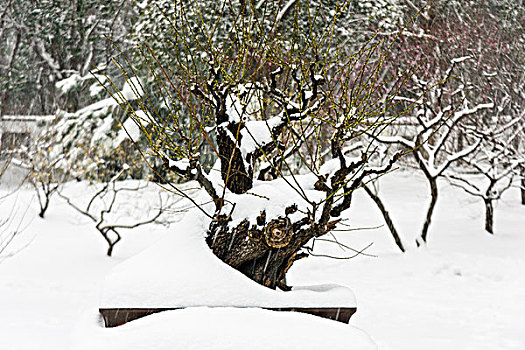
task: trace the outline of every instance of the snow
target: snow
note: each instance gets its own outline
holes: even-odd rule
[[[126,136],[130,135],[129,136],[133,141],[137,142],[141,136],[141,132],[140,128],[137,124],[132,118],[128,118],[123,124],[123,127],[126,131]]]
[[[305,314],[289,312],[279,312],[257,309],[221,308],[191,308],[183,310],[168,311],[152,315],[115,328],[105,329],[95,325],[96,318],[92,317],[90,322],[83,328],[88,330],[76,339],[72,350],[91,349],[168,349],[252,349],[353,349],[368,350],[377,348],[368,335],[354,327]]]
[[[229,122],[236,123],[240,122],[241,119],[245,119],[245,113],[241,101],[237,95],[232,93],[227,96],[226,101],[226,113],[228,117]]]
[[[59,81],[55,84],[57,89],[63,94],[65,94],[71,91],[72,90],[76,89],[83,80],[79,73],[75,73],[73,74],[67,78],[63,79]]]
[[[239,84],[233,92],[229,93],[226,99],[226,113],[228,116],[228,121],[234,123],[247,120],[261,114],[262,95],[257,84],[248,83],[246,84]],[[211,84],[210,80],[207,84]]]
[[[358,249],[375,242],[367,253],[377,256],[342,260],[312,257],[297,261],[289,272],[287,281],[289,285],[338,284],[351,286],[359,301],[357,312],[350,321],[351,326],[296,313],[281,313],[255,309],[195,308],[152,315],[113,329],[102,328],[97,317],[100,294],[105,275],[121,262],[170,237],[179,235],[176,224],[169,227],[153,225],[126,232],[111,258],[105,256],[105,243],[88,220],[77,214],[58,198],[54,198],[44,221],[37,217],[36,202],[29,203],[34,194],[27,188],[17,197],[20,208],[30,205],[27,227],[15,241],[18,253],[0,263],[0,324],[2,349],[72,349],[123,348],[167,349],[216,348],[242,349],[263,348],[303,348],[338,349],[340,339],[346,348],[353,348],[343,339],[368,343],[365,336],[353,327],[364,330],[381,349],[437,349],[516,350],[525,348],[525,255],[525,206],[519,205],[519,191],[515,187],[504,193],[495,210],[495,236],[483,231],[483,202],[468,196],[461,190],[439,181],[440,195],[430,230],[428,248],[415,249],[414,240],[422,226],[429,196],[424,177],[410,172],[397,171],[380,178],[380,190],[403,241],[410,251],[400,254],[386,228],[335,232],[339,241]],[[373,227],[384,224],[378,210],[362,190],[356,190],[346,223],[354,228]],[[346,255],[337,245],[316,241],[315,252]],[[10,212],[10,202],[4,200],[0,205],[0,217]],[[80,197],[85,192],[82,182],[71,189]],[[191,240],[186,236],[175,241]]]
[[[283,122],[281,117],[275,117],[268,120],[253,120],[245,123],[245,127],[240,132],[242,136],[240,148],[244,159],[246,159],[246,155],[252,153],[261,147],[274,141],[272,134],[272,130]]]
[[[95,98],[101,94],[105,90],[104,86],[102,86],[98,81],[89,86],[90,97]]]
[[[173,160],[169,158],[168,159],[168,167],[174,167],[183,171],[186,171],[190,165],[190,161],[186,158],[185,158],[178,160]]]
[[[75,113],[73,114],[82,115],[89,115],[101,110],[107,110],[107,108],[113,107],[119,104],[111,97],[110,97],[94,103],[83,108],[79,110]]]
[[[462,56],[464,57],[460,57],[452,59],[451,62],[454,64],[460,63],[467,60],[472,58],[472,56]]]
[[[143,83],[141,79],[137,77],[132,77],[126,81],[120,94],[122,98],[128,101],[135,100],[139,98],[144,97],[145,93]]]
[[[400,254],[386,229],[342,232],[337,235],[339,241],[358,249],[374,241],[373,248],[366,253],[374,254],[378,258],[355,259],[348,262],[306,259],[296,262],[289,275],[289,284],[303,284],[315,282],[348,283],[352,281],[352,287],[359,301],[358,311],[350,322],[369,332],[381,349],[520,349],[525,347],[524,323],[525,319],[525,279],[522,272],[525,267],[525,238],[522,231],[525,226],[525,206],[519,205],[519,192],[515,187],[504,195],[496,210],[495,236],[491,236],[483,230],[483,201],[472,198],[444,182],[440,182],[440,194],[429,234],[429,247],[422,249],[414,248],[414,242],[423,224],[426,207],[430,199],[429,191],[422,175],[405,172],[396,172],[381,177],[381,188],[387,206],[405,245],[409,245],[409,253]],[[351,227],[372,227],[383,224],[377,209],[362,191],[357,191],[353,199],[359,206],[354,205],[350,212]],[[333,254],[344,255],[335,245],[329,246],[323,242],[316,242],[316,248]]]
[[[110,131],[114,122],[112,117],[110,116],[106,116],[105,118],[100,121],[98,126],[93,132],[93,136],[91,140],[91,146],[94,146],[97,142],[101,142],[106,141],[107,135]],[[116,139],[114,143],[119,143],[123,141],[118,142]]]
[[[114,268],[106,278],[100,304],[100,308],[174,308],[207,306],[222,307],[226,306],[253,307],[356,307],[355,296],[349,289],[335,285],[328,285],[297,288],[290,292],[276,291],[264,287],[248,279],[239,272],[224,264],[216,258],[207,246],[203,236],[209,222],[196,210],[192,210],[175,228],[176,234],[171,235],[157,244]]]
[[[306,92],[305,90],[304,97],[307,101],[308,100],[312,98],[313,96],[313,92],[311,90],[307,90]]]
[[[113,148],[117,147],[124,141],[129,138],[137,143],[140,138],[141,134],[141,129],[133,119],[130,117],[122,124],[123,128],[120,129],[118,134],[116,138],[112,141],[113,143]],[[105,118],[110,120],[112,122],[111,118]],[[143,112],[142,110],[137,112]],[[107,130],[109,129],[104,129]]]
[[[100,83],[107,84],[107,77],[101,74],[89,74],[82,76],[78,73],[73,73],[68,77],[64,79],[58,81],[55,85],[61,94],[66,94],[75,90],[79,89],[85,81],[96,80],[96,82],[90,85],[89,89],[91,97],[95,97],[105,90],[104,86]]]
[[[252,187],[247,195],[238,195],[231,193],[226,193],[225,198],[225,203],[237,203],[235,210],[232,215],[232,220],[231,225],[235,226],[246,218],[255,218],[264,209],[267,217],[274,217],[283,216],[285,208],[296,204],[298,208],[297,217],[302,218],[300,211],[305,211],[312,206],[306,200],[311,202],[315,201],[319,202],[325,197],[325,193],[312,189],[318,178],[311,174],[305,175],[295,175],[293,179],[290,177],[286,179],[288,182],[281,178],[271,181],[261,181],[255,180]],[[295,222],[294,218],[295,214],[288,215],[292,222]],[[302,191],[297,188],[299,183]],[[225,211],[229,210],[229,204]]]
[[[3,115],[0,119],[0,120],[5,121],[39,121],[46,122],[54,120],[56,116],[54,115]]]
[[[119,121],[113,115],[113,111],[120,105],[115,98],[128,97],[130,101],[137,97],[132,91],[133,87],[129,84],[135,84],[135,92],[140,91],[139,80],[131,78],[125,83],[122,91],[111,97],[101,100],[84,107],[73,113],[62,111],[57,112],[58,123],[48,132],[61,135],[61,143],[53,146],[51,153],[55,158],[62,153],[66,155],[65,159],[56,165],[76,169],[80,165],[94,170],[97,165],[90,165],[93,158],[81,160],[77,159],[87,143],[91,147],[95,147],[103,153],[116,148],[125,140],[131,137],[134,142],[138,141],[141,135],[141,128],[135,121],[144,126],[149,124],[150,118],[147,113],[141,110],[134,111],[133,118],[128,117],[123,122],[124,128],[120,127]]]

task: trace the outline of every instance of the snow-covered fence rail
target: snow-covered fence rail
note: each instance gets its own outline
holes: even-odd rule
[[[45,124],[55,119],[55,115],[5,115],[0,118],[0,151],[15,150],[19,147],[25,144],[28,144],[37,137]]]

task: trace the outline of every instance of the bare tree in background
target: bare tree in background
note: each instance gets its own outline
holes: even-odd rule
[[[466,169],[457,169],[447,176],[452,185],[459,187],[471,195],[483,200],[485,207],[485,229],[489,234],[494,234],[494,202],[500,199],[503,193],[511,187],[513,180],[519,173],[520,168],[525,164],[525,155],[516,150],[512,145],[517,143],[524,133],[525,127],[525,121],[519,116],[508,121],[503,125],[496,123],[491,127],[484,128],[471,126],[472,132],[476,133],[481,140],[481,145],[472,153],[462,159],[463,163],[467,165]],[[482,175],[484,184],[479,184],[479,180],[471,175]]]
[[[96,229],[102,236],[108,245],[106,255],[111,256],[115,246],[122,238],[121,231],[134,228],[152,223],[158,220],[164,210],[164,204],[160,195],[158,207],[146,218],[143,218],[143,212],[135,213],[136,217],[121,217],[123,195],[127,192],[133,192],[137,193],[141,190],[147,187],[147,183],[142,185],[138,184],[131,184],[119,183],[118,180],[130,169],[126,166],[109,181],[98,185],[99,188],[90,196],[87,205],[83,206],[75,203],[73,199],[59,191],[59,196],[66,200],[69,205],[79,213],[90,219],[94,224]]]
[[[449,86],[453,70],[456,65],[466,58],[452,60],[442,82],[421,99],[401,96],[397,97],[402,100],[406,99],[418,105],[413,111],[415,115],[404,121],[401,129],[390,129],[389,133],[379,135],[375,138],[380,142],[387,144],[394,144],[411,151],[418,168],[422,171],[429,184],[431,198],[421,233],[418,239],[418,244],[426,243],[431,222],[439,194],[437,181],[440,176],[455,163],[465,158],[479,147],[481,140],[475,133],[468,133],[461,126],[465,119],[475,117],[480,111],[494,107],[493,103],[481,103],[470,107],[466,99],[465,85],[460,84],[459,89]],[[435,82],[424,81],[413,75],[415,95],[419,94],[430,89]]]
[[[102,235],[108,246],[106,254],[112,256],[115,245],[121,241],[122,237],[121,230],[133,229],[138,227],[156,222],[162,214],[165,208],[162,198],[159,194],[159,202],[158,206],[153,213],[145,213],[141,210],[130,217],[126,217],[122,211],[123,202],[125,193],[139,193],[139,191],[147,187],[147,183],[142,185],[139,183],[127,184],[118,182],[126,173],[130,168],[125,167],[107,182],[97,185],[98,189],[88,197],[88,201],[85,206],[75,203],[75,199],[71,198],[60,191],[59,196],[65,200],[74,209],[79,213],[90,219],[94,224],[97,231]],[[137,201],[136,197],[133,202]]]

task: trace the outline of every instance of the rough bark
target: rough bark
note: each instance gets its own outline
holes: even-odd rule
[[[307,256],[298,252],[311,238],[323,234],[317,226],[305,225],[310,222],[308,218],[292,223],[288,217],[295,209],[289,206],[281,216],[267,221],[265,211],[257,217],[257,224],[250,226],[246,219],[234,228],[230,227],[228,218],[223,214],[211,223],[207,237],[207,242],[214,254],[227,264],[237,269],[251,279],[267,287],[274,289],[278,287],[284,290],[288,290],[284,276],[294,261]]]
[[[218,128],[217,137],[219,156],[221,159],[221,173],[226,186],[232,193],[239,194],[247,192],[253,185],[253,169],[246,169],[239,146],[240,138],[240,131],[242,127],[242,123],[231,123],[227,128],[221,127]],[[236,136],[235,139],[231,139],[230,135]],[[238,141],[234,142],[236,138]]]

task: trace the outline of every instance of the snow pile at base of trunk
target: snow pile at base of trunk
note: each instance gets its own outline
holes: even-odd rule
[[[295,213],[287,215],[293,223],[305,217],[304,212],[311,210],[312,206],[309,202],[321,202],[327,194],[313,189],[315,183],[318,179],[312,174],[306,175],[294,175],[294,177],[289,176],[270,181],[254,181],[253,186],[247,193],[238,195],[239,194],[227,193],[225,197],[225,203],[236,203],[235,209],[232,214],[232,221],[229,226],[234,227],[241,223],[244,219],[248,219],[252,225],[256,223],[255,218],[264,210],[269,221],[270,220],[285,215],[285,208],[296,205],[298,209]],[[230,206],[223,211],[228,212]]]
[[[215,257],[204,241],[208,220],[194,210],[188,213],[167,238],[136,256],[127,260],[114,268],[107,277],[101,299],[100,308],[173,308],[207,306],[268,307],[356,307],[355,295],[348,288],[337,285],[326,285],[295,288],[289,292],[271,290],[254,282],[236,270],[228,266]]]
[[[75,350],[90,349],[132,350],[139,349],[215,349],[266,349],[350,349],[367,350],[377,349],[376,345],[363,331],[351,326],[305,314],[289,312],[279,312],[257,309],[211,308],[189,308],[183,310],[167,311],[146,317],[115,328],[104,328],[100,325],[96,326],[94,320],[88,325],[82,325],[80,333],[73,338],[75,346],[70,347]]]

